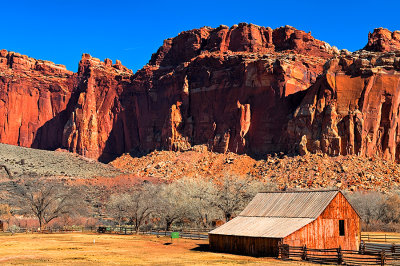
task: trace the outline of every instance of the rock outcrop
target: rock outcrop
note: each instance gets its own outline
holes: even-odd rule
[[[103,156],[102,160],[106,160],[111,153],[118,154],[122,153],[125,149],[124,144],[124,134],[128,134],[120,124],[125,122],[125,118],[121,104],[120,97],[126,86],[130,84],[130,79],[132,75],[132,71],[121,65],[121,61],[117,61],[113,66],[111,59],[105,59],[103,63],[99,59],[94,58],[87,54],[84,54],[79,64],[77,76],[77,86],[74,92],[74,97],[71,101],[72,108],[68,120],[64,126],[63,131],[62,147],[64,147],[70,151],[78,153],[91,158],[99,158]],[[121,141],[117,143],[110,143],[113,138],[120,138]],[[113,151],[106,150],[106,144],[113,145]],[[105,156],[105,152],[110,153]]]
[[[389,52],[396,51],[400,50],[400,31],[396,31],[392,32],[387,29],[382,28],[378,28],[373,31],[373,33],[369,33],[367,45],[364,48],[364,50],[378,52]]]
[[[151,58],[148,64],[134,74],[117,60],[114,65],[108,58],[103,62],[86,54],[82,56],[77,73],[69,72],[65,67],[3,50],[0,54],[0,142],[22,146],[49,149],[63,148],[89,157],[107,161],[125,152],[141,153],[159,149],[178,151],[190,150],[194,145],[206,144],[210,151],[244,153],[261,155],[276,152],[299,153],[303,154],[321,152],[333,155],[345,154],[378,155],[391,160],[400,160],[400,140],[398,136],[399,82],[399,33],[377,28],[370,36],[366,49],[353,53],[338,49],[313,38],[310,34],[289,26],[273,29],[242,23],[231,27],[203,28],[183,32],[176,37],[167,40]]]
[[[324,75],[309,89],[288,125],[287,133],[296,139],[298,143],[304,142],[306,136],[307,150],[314,152],[321,152],[333,155],[343,155],[354,154],[370,156],[379,155],[386,159],[400,161],[399,111],[400,107],[400,51],[388,53],[373,53],[365,51],[361,51],[348,55],[339,56],[327,62]]]

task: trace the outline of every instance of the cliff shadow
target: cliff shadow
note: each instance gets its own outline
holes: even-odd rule
[[[67,122],[69,118],[70,114],[67,110],[63,110],[51,119],[44,123],[36,132],[35,137],[32,143],[31,148],[41,149],[48,150],[54,150],[58,148],[62,148],[62,144],[64,127]]]

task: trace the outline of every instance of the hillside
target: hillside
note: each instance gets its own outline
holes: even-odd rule
[[[36,176],[58,177],[67,179],[103,177],[115,177],[124,173],[120,170],[109,165],[103,164],[95,160],[86,158],[75,154],[63,151],[47,151],[27,148],[4,144],[0,144],[0,165],[7,168],[11,174],[11,178],[27,175]],[[9,177],[4,167],[0,168],[2,179],[8,179]]]
[[[160,151],[154,151],[146,156],[138,157],[133,157],[129,154],[125,154],[109,164],[138,176],[155,178],[167,181],[187,177],[211,177],[218,180],[225,174],[257,178],[280,189],[317,188],[327,188],[353,190],[378,190],[385,191],[399,189],[400,181],[400,166],[396,163],[384,160],[376,156],[369,158],[353,155],[331,157],[324,154],[308,154],[304,156],[289,156],[282,154],[269,156],[262,160],[256,160],[246,155],[240,155],[233,153],[220,154],[198,149],[184,152]]]

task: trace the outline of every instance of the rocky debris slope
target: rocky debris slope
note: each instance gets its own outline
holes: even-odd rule
[[[397,163],[386,161],[376,156],[369,158],[352,155],[331,157],[324,154],[308,154],[304,156],[287,156],[283,154],[277,154],[269,156],[262,160],[256,160],[246,155],[240,155],[233,153],[213,153],[195,146],[192,150],[183,152],[161,151],[155,151],[145,156],[135,158],[127,153],[110,163],[114,166],[142,177],[150,177],[166,181],[178,179],[185,177],[212,177],[218,180],[225,174],[256,178],[276,186],[280,189],[295,189],[304,188],[309,189],[326,188],[352,190],[377,190],[386,191],[399,189],[400,181],[400,167]]]
[[[398,82],[399,59],[398,33],[379,28],[371,34],[365,50],[353,53],[336,49],[304,32],[289,26],[273,29],[242,23],[234,26],[207,27],[183,32],[174,38],[167,39],[144,68],[134,74],[117,60],[114,65],[108,58],[103,62],[86,54],[82,56],[77,73],[72,73],[61,66],[2,50],[0,56],[0,142],[16,145],[46,149],[63,148],[91,158],[107,161],[125,152],[140,154],[159,149],[178,151],[190,150],[193,145],[206,144],[210,151],[243,153],[259,155],[276,152],[295,153],[321,152],[333,155],[345,154],[378,155],[390,160],[399,160],[400,156],[397,151],[400,140],[397,136]]]

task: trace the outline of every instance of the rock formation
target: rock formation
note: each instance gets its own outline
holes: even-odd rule
[[[66,70],[65,66],[55,64],[47,61],[37,60],[28,57],[17,53],[0,50],[0,142],[28,147],[32,147],[44,149],[55,149],[60,147],[63,128],[67,118],[66,110],[74,88],[76,85],[76,74],[70,71]]]
[[[399,88],[400,44],[399,33],[377,28],[371,35],[365,49],[354,53],[338,49],[313,38],[310,34],[289,26],[273,29],[242,23],[231,27],[203,28],[183,32],[174,38],[167,39],[152,57],[148,64],[134,74],[117,60],[114,65],[108,58],[103,62],[86,54],[82,56],[77,73],[69,72],[65,67],[3,50],[0,54],[0,142],[22,146],[49,149],[63,148],[89,157],[107,161],[125,152],[148,152],[156,149],[189,150],[193,145],[206,144],[211,151],[256,154],[260,155],[273,152],[306,153],[324,152],[332,155],[345,154],[379,155],[391,160],[400,160],[398,130]]]
[[[369,156],[378,155],[390,160],[400,161],[400,137],[399,132],[400,88],[400,51],[387,53],[373,53],[365,51],[360,51],[350,55],[343,55],[329,60],[325,66],[325,73],[307,92],[300,105],[295,112],[293,118],[289,121],[287,133],[299,141],[306,136],[307,150],[314,152],[320,151],[332,155],[360,154]]]
[[[373,31],[373,33],[369,33],[367,45],[364,48],[364,50],[378,52],[389,52],[396,51],[400,50],[400,31],[396,31],[392,32],[387,29],[382,28],[378,28]]]

